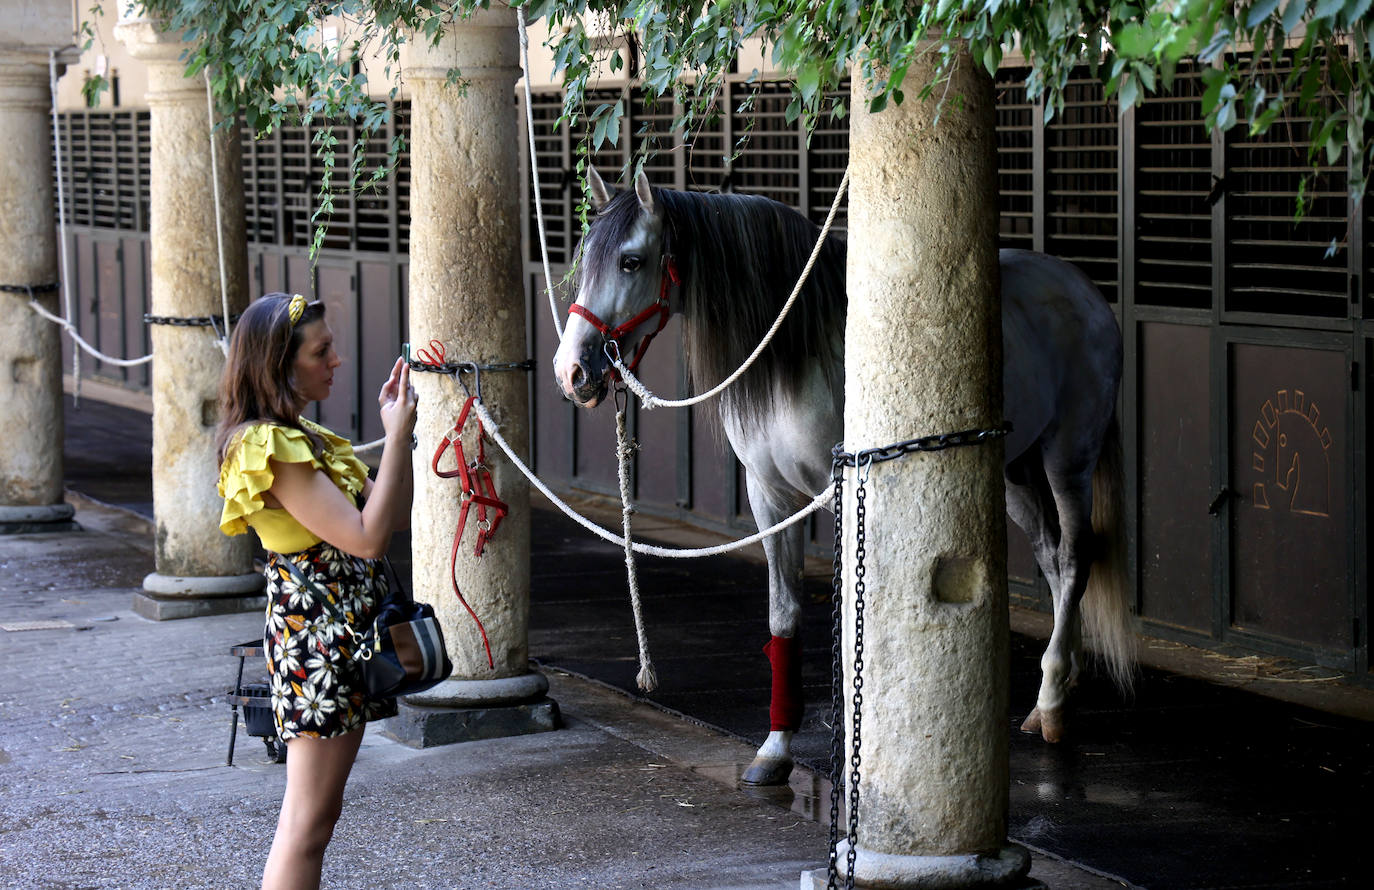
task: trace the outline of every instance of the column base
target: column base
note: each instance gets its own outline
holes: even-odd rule
[[[855,866],[855,890],[1006,890],[1045,890],[1046,885],[1028,876],[1031,855],[1022,847],[1013,844],[1005,846],[995,855],[979,854],[936,856],[885,854],[858,848]],[[827,884],[828,868],[803,871],[800,882],[800,890],[824,890]],[[838,852],[842,878],[848,844],[842,840]]]
[[[406,697],[399,702],[399,715],[386,722],[385,734],[410,747],[420,748],[556,730],[561,723],[558,705],[546,696],[549,681],[541,674],[533,672],[521,676],[491,680],[464,680],[451,678],[426,692]]]
[[[133,611],[142,617],[157,621],[256,611],[265,608],[265,599],[261,591],[265,582],[263,574],[255,572],[230,576],[172,576],[153,573],[145,577],[142,591],[133,595]]]
[[[0,535],[44,533],[80,531],[80,526],[73,520],[74,508],[69,503],[60,503],[49,505],[23,506],[0,506]]]

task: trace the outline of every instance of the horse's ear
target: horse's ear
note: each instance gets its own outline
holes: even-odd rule
[[[654,210],[654,202],[649,181],[642,168],[635,177],[635,192],[641,206],[645,212],[652,213]]]
[[[611,194],[603,180],[593,166],[588,166],[588,183],[593,210],[599,212],[611,201]]]

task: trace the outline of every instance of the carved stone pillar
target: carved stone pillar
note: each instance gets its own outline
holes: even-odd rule
[[[520,73],[515,13],[507,6],[496,5],[452,24],[436,46],[420,35],[409,44],[412,55],[405,75],[412,92],[411,118],[410,341],[418,345],[441,339],[450,360],[501,363],[525,359],[525,312],[520,253],[520,205],[525,193],[519,175],[514,85]],[[490,667],[476,625],[453,593],[449,558],[461,504],[458,480],[437,478],[426,458],[417,459],[412,524],[412,561],[415,594],[436,605],[455,667],[452,678],[427,693],[408,697],[392,730],[401,741],[420,746],[553,729],[557,719],[557,706],[545,696],[548,680],[528,667],[530,526],[528,482],[497,450],[487,449],[497,492],[511,509],[482,557],[473,556],[477,518],[470,514],[456,562],[457,585],[486,627],[495,667]],[[454,380],[434,374],[416,373],[411,377],[420,397],[417,427],[421,455],[428,456],[456,421],[465,396]],[[482,376],[482,396],[506,438],[515,448],[528,448],[528,382],[524,373],[488,372]],[[457,67],[466,86],[463,92],[447,83],[449,69]],[[475,414],[464,446],[472,454]]]
[[[156,526],[156,571],[145,579],[143,593],[135,597],[135,610],[149,618],[168,619],[261,607],[262,575],[252,571],[250,537],[227,538],[217,527],[222,504],[216,490],[218,471],[213,439],[218,417],[218,386],[225,359],[210,327],[153,326],[153,491]],[[240,152],[237,129],[215,131],[217,168],[212,163],[210,122],[204,79],[186,77],[181,35],[162,31],[154,20],[122,17],[115,34],[148,69],[148,101],[151,111],[151,314],[180,318],[222,314],[215,203],[215,176],[220,184],[221,216],[230,313],[246,308],[246,245]]]
[[[60,4],[39,4],[2,0],[0,10],[10,33],[0,46],[0,208],[0,309],[0,533],[73,530],[71,506],[63,502],[63,431],[60,328],[35,313],[27,304],[31,298],[58,315],[59,291],[49,288],[32,294],[22,289],[59,283],[52,176],[50,52],[71,44],[73,26],[70,7]]]
[[[1029,855],[1006,840],[1008,797],[1008,627],[1002,443],[915,454],[867,468],[862,733],[855,887],[925,888],[1026,887]],[[845,447],[851,452],[931,434],[998,425],[1002,421],[1001,352],[993,91],[985,71],[964,53],[945,92],[950,98],[936,124],[934,102],[911,98],[932,73],[933,53],[912,61],[907,102],[870,115],[862,78],[856,77],[851,107],[849,305],[846,345]],[[846,478],[846,701],[853,682],[856,476],[851,469]],[[825,886],[825,871],[804,874],[802,887]]]

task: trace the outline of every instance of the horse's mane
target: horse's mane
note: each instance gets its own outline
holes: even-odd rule
[[[683,279],[686,357],[693,391],[707,390],[732,373],[753,350],[775,320],[806,263],[821,228],[784,204],[760,196],[726,195],[653,189],[653,198],[663,220],[663,254],[673,256]],[[783,391],[800,384],[808,368],[820,367],[833,384],[839,378],[839,357],[833,343],[842,341],[846,308],[845,283],[845,237],[832,229],[803,290],[774,339],[751,368],[725,395],[748,416],[771,405],[775,381],[783,383]],[[590,282],[603,270],[616,268],[618,246],[627,238],[641,211],[633,189],[621,192],[599,213],[585,244],[583,271]]]

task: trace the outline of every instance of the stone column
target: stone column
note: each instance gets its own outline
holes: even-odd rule
[[[526,357],[526,327],[520,244],[520,207],[525,191],[520,180],[514,85],[520,73],[515,13],[505,5],[494,5],[450,26],[436,46],[418,34],[409,45],[411,54],[406,76],[412,91],[409,340],[417,346],[441,339],[449,359],[487,363],[520,361]],[[456,563],[457,585],[486,627],[494,663],[490,668],[477,627],[455,596],[450,575],[450,555],[461,504],[458,480],[437,478],[428,460],[436,445],[455,424],[465,395],[453,378],[417,372],[411,376],[420,398],[412,532],[414,595],[436,606],[455,668],[451,678],[429,692],[408,697],[392,730],[405,743],[422,746],[553,729],[558,709],[546,696],[547,678],[528,668],[529,559],[529,488],[522,474],[497,450],[487,448],[497,493],[511,508],[482,557],[475,557],[476,517],[470,514]],[[481,377],[482,396],[506,439],[528,459],[528,379],[523,372],[488,372]],[[458,68],[467,87],[463,92],[446,82],[451,68]],[[465,438],[468,455],[473,454],[474,415]]]
[[[11,289],[59,283],[51,152],[52,138],[49,52],[71,44],[73,28],[70,6],[0,0],[0,13],[11,27],[0,48],[0,208],[0,285],[7,289],[0,292],[0,533],[73,530],[71,506],[63,502],[63,430],[60,329],[29,308],[30,293]],[[49,311],[59,315],[59,291],[46,290],[33,295]]]
[[[868,472],[861,768],[856,887],[945,888],[1025,886],[1029,856],[1006,841],[1008,797],[1008,632],[1001,440],[996,443],[921,454],[872,466]],[[930,64],[912,63],[906,103],[870,115],[861,78],[855,79],[851,128],[845,441],[850,452],[935,433],[998,425],[1002,421],[1000,311],[998,281],[994,102],[990,79],[964,51],[937,125],[934,103],[916,100],[916,86],[931,77]],[[853,679],[855,473],[846,478],[846,713]],[[803,875],[803,888],[826,884],[823,870]]]
[[[143,592],[135,597],[134,609],[145,617],[164,619],[260,608],[263,577],[252,570],[250,536],[227,537],[217,528],[222,504],[216,490],[218,468],[213,439],[218,417],[218,386],[225,359],[211,328],[158,325],[152,327],[153,490],[156,531],[156,571],[145,578]],[[147,65],[151,131],[151,314],[181,318],[222,314],[214,177],[218,176],[230,313],[246,308],[246,246],[240,153],[236,129],[215,132],[218,169],[212,164],[206,86],[202,77],[186,78],[180,33],[162,31],[157,22],[144,18],[123,17],[114,32],[135,57]]]

